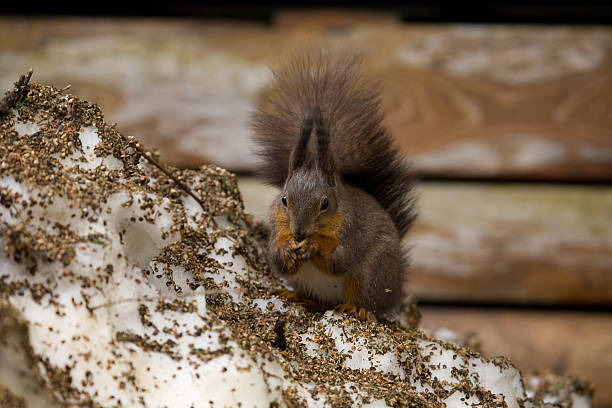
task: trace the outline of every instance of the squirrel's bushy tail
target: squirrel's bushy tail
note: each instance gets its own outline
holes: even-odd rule
[[[336,162],[336,168],[341,180],[361,188],[374,197],[389,214],[401,236],[406,232],[414,218],[413,189],[414,181],[407,163],[397,150],[389,133],[383,124],[378,87],[364,78],[360,70],[360,57],[348,54],[336,54],[329,50],[303,52],[296,56],[284,67],[274,72],[274,82],[258,103],[251,122],[261,161],[260,174],[273,184],[282,187],[287,177],[289,158],[299,139],[301,126],[315,107],[320,109],[322,119],[329,132],[331,150]]]

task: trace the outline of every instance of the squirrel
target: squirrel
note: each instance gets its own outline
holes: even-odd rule
[[[295,55],[286,66],[273,72],[274,80],[269,91],[256,106],[250,120],[262,165],[258,172],[270,183],[281,188],[280,194],[272,204],[267,255],[271,269],[288,280],[299,298],[311,299],[326,307],[331,306],[356,314],[363,319],[379,317],[399,306],[403,296],[403,286],[408,260],[400,240],[415,219],[414,202],[414,179],[409,166],[394,144],[390,134],[383,124],[379,87],[366,79],[360,70],[361,59],[358,55],[333,53],[325,49]]]

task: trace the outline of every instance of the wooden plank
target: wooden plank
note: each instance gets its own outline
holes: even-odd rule
[[[100,103],[111,121],[119,122],[122,133],[133,134],[162,150],[165,160],[183,166],[196,166],[208,160],[237,171],[252,171],[255,159],[248,141],[247,113],[270,77],[266,64],[278,62],[298,46],[323,39],[333,44],[356,47],[365,53],[366,67],[374,77],[381,78],[388,125],[420,174],[434,177],[523,178],[546,180],[612,180],[612,114],[612,29],[607,27],[562,26],[407,25],[391,14],[322,11],[281,13],[272,26],[223,21],[216,22],[175,19],[0,18],[0,86],[6,88],[23,72],[33,66],[36,80],[62,86],[70,82],[76,95]]]
[[[456,331],[459,339],[465,339],[469,337],[472,343],[479,342],[483,353],[488,356],[505,355],[522,371],[528,371],[542,369],[557,373],[583,376],[596,386],[593,408],[612,408],[612,320],[612,314],[591,312],[587,313],[573,312],[468,309],[456,307],[421,307],[423,327],[432,331],[442,326]]]
[[[405,241],[413,247],[413,263],[409,287],[420,299],[477,302],[493,302],[559,304],[612,304],[612,187],[598,187],[506,184],[424,183],[419,188],[420,218]]]
[[[612,187],[592,187],[508,184],[460,183],[422,183],[417,190],[420,215],[414,227],[405,240],[406,246],[411,247],[412,260],[408,290],[422,300],[438,302],[465,302],[541,304],[612,305]],[[264,217],[277,190],[253,178],[241,178],[240,186],[248,211]]]

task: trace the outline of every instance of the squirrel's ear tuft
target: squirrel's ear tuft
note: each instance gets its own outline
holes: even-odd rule
[[[318,163],[329,186],[335,187],[336,183],[336,168],[334,158],[330,148],[330,135],[322,117],[320,107],[316,106],[313,110],[312,115],[316,131],[317,141]]]
[[[291,154],[290,158],[289,167],[290,173],[294,171],[303,166],[306,161],[308,143],[312,132],[313,124],[313,119],[309,115],[303,122],[300,131],[300,137],[298,142]]]

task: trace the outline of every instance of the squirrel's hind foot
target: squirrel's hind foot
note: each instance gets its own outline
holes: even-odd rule
[[[282,289],[275,290],[274,289],[273,294],[288,302],[297,302],[301,299],[300,298],[296,293],[286,288],[282,288]]]
[[[336,310],[337,310],[343,313],[351,314],[357,317],[362,321],[373,322],[377,321],[376,316],[370,311],[364,308],[358,308],[355,304],[346,303],[340,304],[336,306]]]
[[[301,296],[295,292],[286,288],[282,288],[274,291],[275,295],[288,302],[300,304],[311,310],[318,312],[323,312],[327,310],[325,306],[318,302]]]

